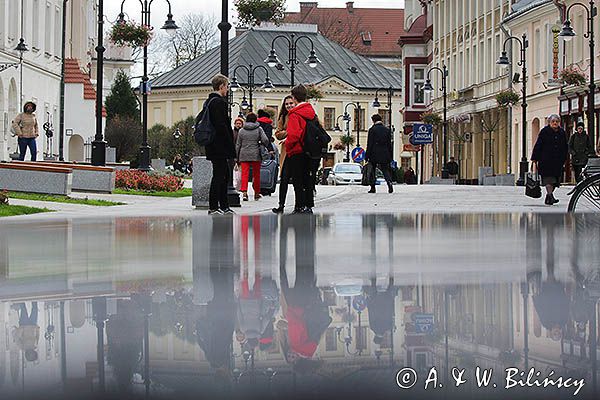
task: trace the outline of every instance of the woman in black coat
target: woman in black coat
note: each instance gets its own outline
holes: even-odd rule
[[[553,195],[554,189],[558,187],[563,173],[563,168],[567,159],[568,151],[568,146],[566,133],[560,126],[560,117],[555,114],[548,117],[548,125],[541,130],[533,149],[531,159],[536,165],[538,171],[542,178],[542,184],[545,185],[547,193],[545,200],[545,205],[552,205],[559,202]]]

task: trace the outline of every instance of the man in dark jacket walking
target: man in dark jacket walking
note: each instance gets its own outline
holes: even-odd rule
[[[383,174],[388,186],[388,192],[392,194],[393,190],[390,165],[393,158],[393,153],[391,141],[391,133],[390,129],[383,125],[382,118],[380,114],[374,114],[371,118],[374,125],[369,129],[365,161],[372,163],[375,168],[379,167]],[[373,180],[369,193],[376,193],[375,184]]]
[[[229,206],[227,192],[229,175],[231,175],[229,160],[235,158],[235,151],[231,121],[228,114],[228,107],[227,98],[229,81],[227,77],[217,74],[212,80],[212,84],[214,92],[210,94],[205,106],[210,114],[211,121],[216,131],[214,142],[206,146],[206,158],[212,162],[213,174],[210,187],[209,198],[209,215],[218,214],[232,214],[233,212]],[[196,120],[199,121],[202,117],[203,111]]]
[[[570,136],[568,146],[576,181],[578,183],[583,179],[581,175],[582,170],[587,164],[589,156],[595,154],[595,152],[590,138],[584,129],[585,127],[583,122],[577,122],[575,133]]]
[[[545,200],[545,205],[552,205],[559,202],[553,195],[554,189],[558,187],[563,173],[563,168],[567,159],[568,149],[567,139],[565,131],[560,126],[560,116],[553,114],[548,117],[548,125],[541,130],[533,149],[531,159],[535,164],[538,171],[542,178],[542,184],[545,185],[547,193]]]

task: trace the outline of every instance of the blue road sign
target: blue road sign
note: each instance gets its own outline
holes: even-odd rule
[[[430,333],[433,331],[434,323],[434,314],[426,314],[418,313],[412,315],[412,319],[414,320],[415,324],[415,329],[416,333]]]
[[[358,312],[362,312],[366,307],[366,300],[364,296],[362,295],[358,295],[360,296],[355,296],[352,300],[352,305],[354,309]]]
[[[362,162],[365,158],[365,151],[364,149],[360,147],[357,147],[353,149],[351,153],[352,159],[353,161],[358,163]]]
[[[413,124],[413,132],[410,141],[411,144],[416,145],[428,144],[433,143],[433,126],[430,124]]]

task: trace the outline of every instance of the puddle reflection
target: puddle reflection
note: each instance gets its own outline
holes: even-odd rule
[[[570,398],[594,398],[597,394],[598,319],[600,290],[600,218],[590,215],[417,215],[230,217],[183,219],[125,219],[72,221],[35,227],[28,224],[0,224],[0,388],[3,398],[87,398],[92,396],[178,398],[332,398],[457,397]],[[488,387],[477,387],[477,368],[494,371]],[[419,378],[409,390],[411,376],[413,370]],[[467,381],[455,388],[457,376]]]

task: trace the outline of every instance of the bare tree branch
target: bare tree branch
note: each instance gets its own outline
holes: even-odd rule
[[[356,52],[364,53],[368,51],[368,47],[362,44],[361,33],[368,30],[363,26],[361,17],[355,16],[350,16],[347,18],[340,18],[334,13],[321,13],[320,15],[306,19],[305,23],[317,24],[320,33],[331,40],[335,41],[342,46]]]

